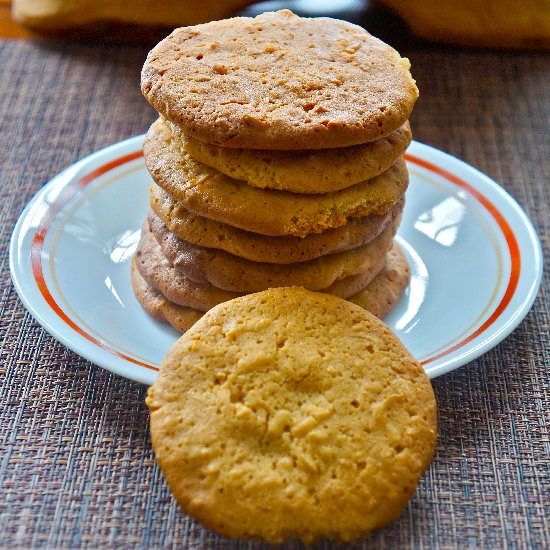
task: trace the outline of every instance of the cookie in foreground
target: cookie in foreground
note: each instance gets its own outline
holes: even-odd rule
[[[383,323],[358,306],[335,297],[288,286],[249,295],[221,304],[204,315],[168,352],[155,384],[149,390],[147,403],[151,411],[151,435],[157,460],[182,510],[225,537],[254,538],[275,542],[297,538],[307,542],[322,538],[353,541],[396,519],[413,493],[419,478],[432,459],[436,435],[436,405],[432,388],[421,366]]]

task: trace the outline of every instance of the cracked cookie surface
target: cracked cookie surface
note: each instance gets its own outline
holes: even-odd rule
[[[245,296],[211,309],[168,352],[158,377],[148,393],[147,404],[151,412],[151,436],[157,460],[175,496],[185,512],[226,537],[259,538],[275,543],[292,537],[309,542],[320,537],[352,541],[394,520],[405,506],[433,455],[436,433],[436,405],[431,386],[423,370],[388,327],[360,307],[337,298],[291,286]]]
[[[316,149],[344,147],[376,140],[399,128],[408,119],[419,93],[409,71],[410,63],[393,49],[360,27],[344,21],[327,18],[301,18],[286,10],[261,14],[254,18],[239,17],[175,30],[149,53],[141,74],[141,92],[155,109],[196,139],[227,147],[262,149]]]

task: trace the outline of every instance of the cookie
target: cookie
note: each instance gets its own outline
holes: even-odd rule
[[[182,204],[174,199],[161,188],[155,185],[151,187],[150,205],[153,212],[150,216],[158,216],[171,232],[190,243],[207,248],[215,248],[254,261],[281,264],[286,264],[311,260],[330,253],[339,252],[360,246],[376,238],[388,225],[393,223],[402,213],[404,202],[399,200],[385,216],[373,215],[351,219],[343,226],[320,233],[309,235],[303,238],[290,236],[270,237],[242,230],[238,228],[199,216],[184,208]]]
[[[393,246],[387,254],[385,267],[382,272],[373,279],[366,288],[353,296],[349,297],[348,300],[362,307],[379,318],[384,318],[390,311],[403,294],[409,282],[410,276],[410,270],[406,257],[398,244],[394,242]]]
[[[393,49],[360,27],[344,21],[327,18],[301,18],[286,10],[262,14],[254,18],[236,18],[177,29],[149,53],[141,74],[141,91],[154,108],[194,138],[225,147],[257,149],[317,149],[344,147],[376,140],[399,128],[408,119],[419,93],[409,71],[410,63]]]
[[[170,129],[185,150],[195,159],[216,169],[226,175],[235,179],[244,181],[255,187],[289,191],[294,193],[315,194],[337,191],[374,177],[386,170],[402,156],[412,139],[410,127],[408,122],[387,136],[373,142],[339,149],[275,151],[251,149],[236,149],[216,146],[187,136],[177,125],[169,123]]]
[[[146,221],[142,229],[142,235],[136,253],[136,265],[144,279],[153,287],[160,292],[169,300],[177,304],[205,311],[218,304],[252,291],[239,292],[224,290],[208,283],[197,283],[188,278],[184,273],[174,268],[162,253],[160,246],[151,232]],[[381,255],[378,259],[359,273],[336,281],[322,291],[346,298],[353,295],[363,289],[384,268],[385,260],[385,255]]]
[[[272,264],[247,260],[217,249],[205,248],[190,244],[171,233],[158,218],[149,217],[149,227],[159,244],[163,254],[174,268],[180,271],[188,278],[197,283],[208,283],[223,289],[238,292],[254,292],[277,286],[305,286],[312,290],[323,290],[337,281],[369,269],[374,265],[378,265],[391,246],[397,223],[384,230],[376,239],[362,246],[343,252],[327,255],[310,261],[291,264]]]
[[[177,145],[170,130],[161,118],[153,123],[144,140],[144,155],[147,168],[155,182],[186,208],[199,215],[249,231],[272,236],[290,235],[302,237],[344,225],[350,217],[360,217],[372,214],[384,215],[403,197],[408,184],[408,174],[405,161],[400,159],[380,175],[343,190],[319,195],[305,195],[280,191],[259,189],[229,177],[210,167],[195,160]]]
[[[190,328],[203,314],[203,312],[187,307],[177,305],[167,300],[163,295],[148,284],[143,278],[136,267],[135,262],[133,258],[131,266],[131,278],[133,291],[139,303],[148,314],[157,320],[171,324],[173,328],[180,332],[184,332]]]
[[[398,301],[403,293],[408,283],[410,274],[406,259],[398,245],[394,244],[393,248],[388,252],[384,269],[360,292],[348,298],[348,300],[359,305],[379,318],[384,318]],[[168,323],[176,330],[183,333],[202,316],[204,312],[170,302],[163,295],[148,284],[139,273],[133,261],[132,266],[132,280],[137,299],[148,313],[156,319]],[[194,312],[197,317],[192,316]]]
[[[308,543],[320,538],[353,541],[397,518],[414,491],[419,478],[431,461],[435,445],[437,426],[436,404],[431,385],[421,365],[415,360],[387,326],[357,305],[328,295],[293,287],[272,289],[224,303],[205,314],[168,352],[155,382],[149,390],[146,401],[151,413],[151,434],[156,460],[183,511],[226,537],[263,539],[276,544],[286,539],[300,539]]]

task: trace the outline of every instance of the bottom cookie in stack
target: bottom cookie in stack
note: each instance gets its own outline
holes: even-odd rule
[[[135,295],[145,311],[157,320],[169,323],[176,330],[184,332],[191,326],[209,309],[220,303],[251,292],[255,285],[269,287],[300,283],[300,277],[307,277],[307,264],[313,264],[310,268],[314,281],[325,278],[330,268],[319,274],[319,267],[333,264],[341,276],[343,264],[356,262],[355,273],[336,280],[321,291],[341,296],[363,307],[378,317],[384,317],[400,298],[409,281],[409,269],[404,254],[392,238],[398,223],[398,218],[370,242],[347,253],[331,254],[310,262],[302,262],[286,265],[268,264],[243,260],[218,250],[197,247],[183,241],[169,231],[152,212],[143,227],[141,242],[132,265],[132,283]],[[241,280],[229,273],[229,277],[221,280],[223,286],[245,285],[241,291],[226,290],[213,285],[208,279],[208,274],[215,275],[216,263],[201,262],[201,255],[230,258],[232,262],[241,260],[245,266],[241,272]],[[220,272],[227,274],[228,263],[221,265]],[[293,281],[292,270],[298,265],[297,274]],[[185,266],[188,262],[192,267],[185,272]],[[266,271],[266,264],[272,271],[269,275]],[[264,275],[265,280],[257,279],[258,275]],[[257,272],[250,274],[251,268],[256,268]],[[189,272],[198,282],[188,277]],[[184,266],[184,272],[175,265]],[[338,261],[338,257],[343,255],[345,259]]]

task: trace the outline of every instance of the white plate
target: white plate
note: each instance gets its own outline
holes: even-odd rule
[[[46,184],[24,210],[15,227],[10,246],[10,267],[15,287],[27,309],[48,332],[78,354],[103,367],[128,378],[148,384],[152,383],[168,347],[179,337],[175,331],[145,315],[132,293],[129,274],[131,257],[137,244],[140,227],[148,209],[148,189],[152,181],[145,168],[141,152],[142,137],[136,137],[106,148],[76,163]],[[413,274],[407,292],[385,320],[422,364],[431,378],[468,363],[500,342],[519,324],[533,303],[541,280],[542,262],[540,243],[526,214],[499,185],[463,162],[431,147],[414,142],[406,155],[411,176],[406,208],[398,237],[409,258]]]

